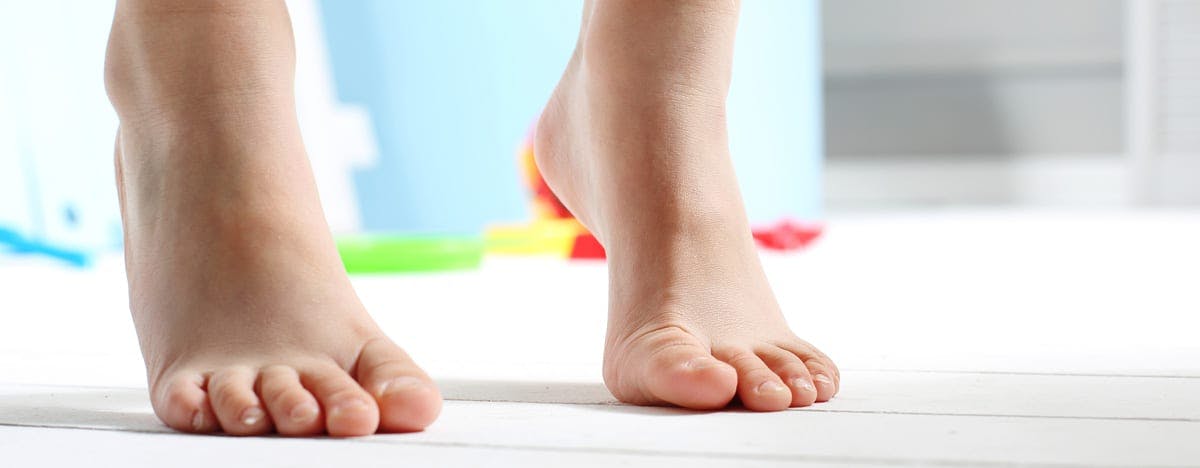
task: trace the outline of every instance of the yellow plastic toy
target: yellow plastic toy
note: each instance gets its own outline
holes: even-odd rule
[[[578,245],[581,238],[591,238],[591,234],[587,230],[554,195],[540,174],[534,156],[533,139],[530,137],[525,140],[517,155],[526,184],[532,195],[531,201],[534,220],[528,224],[500,225],[488,228],[485,234],[485,247],[488,253],[507,255],[548,255],[563,258],[578,257]]]

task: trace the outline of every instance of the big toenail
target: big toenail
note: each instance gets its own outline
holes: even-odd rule
[[[262,420],[264,413],[259,407],[251,407],[244,411],[241,418],[242,423],[247,426],[252,426]]]
[[[824,384],[832,385],[833,381],[827,376],[823,374],[817,374],[814,378],[815,381]]]
[[[422,387],[426,385],[424,381],[418,378],[410,376],[403,376],[384,383],[380,388],[378,393],[381,397],[391,393],[398,393]]]
[[[791,380],[792,386],[800,390],[811,391],[815,391],[815,388],[813,384],[808,378],[798,377]]]
[[[706,357],[699,357],[691,360],[686,363],[687,367],[694,370],[699,370],[712,367],[719,365],[719,361],[712,358]]]
[[[198,431],[202,431],[204,428],[205,420],[204,415],[202,411],[196,411],[193,417],[191,422],[193,430]]]
[[[293,408],[289,415],[293,421],[302,422],[311,420],[317,416],[319,409],[313,403],[304,403]]]
[[[772,381],[766,381],[759,385],[757,391],[760,393],[771,393],[783,391],[787,391],[787,388],[778,382]]]

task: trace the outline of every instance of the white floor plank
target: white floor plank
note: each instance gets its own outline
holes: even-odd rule
[[[867,372],[846,396],[826,405],[774,414],[756,414],[739,410],[711,413],[605,404],[515,403],[506,400],[554,401],[574,392],[594,393],[601,389],[589,385],[527,384],[509,387],[495,382],[453,383],[445,386],[448,398],[468,398],[477,401],[449,401],[439,421],[425,433],[382,437],[379,443],[430,444],[440,446],[503,447],[537,451],[567,450],[584,452],[715,457],[759,461],[832,461],[860,463],[1018,463],[1100,465],[1183,465],[1200,463],[1200,419],[1194,418],[1200,380],[1114,377],[1038,376],[1006,375],[967,376],[921,373]],[[94,389],[59,387],[0,386],[0,425],[84,428],[139,432],[170,432],[152,415],[143,389]],[[1115,392],[1130,391],[1123,403],[1114,399],[1108,405],[1099,391],[1091,399],[1083,397],[1098,385]],[[1014,397],[1008,392],[1019,387],[1038,394]],[[1071,389],[1081,396],[1074,403],[1067,399]],[[973,378],[976,386],[953,384]]]
[[[848,371],[843,373],[844,392],[828,404],[814,406],[813,410],[822,411],[887,412],[910,414],[981,415],[1071,418],[1136,419],[1200,422],[1200,378],[1093,376],[884,371]]]
[[[748,466],[746,460],[660,453],[626,453],[592,450],[543,450],[520,447],[483,447],[457,444],[387,443],[381,440],[308,440],[272,438],[199,437],[169,434],[154,434],[43,428],[17,428],[0,426],[0,453],[5,466],[60,466],[100,468],[169,466],[179,468],[246,467],[325,467],[350,466],[365,468],[407,466],[440,467],[518,467],[541,466],[586,467],[652,467],[678,465],[700,468],[715,468]],[[787,460],[754,460],[754,466],[789,467],[847,465],[860,466],[888,466],[883,464],[830,460],[807,461]]]
[[[1200,463],[1200,423],[1178,421],[934,415],[794,411],[756,415],[742,411],[699,413],[667,408],[646,408],[622,406],[450,401],[439,421],[424,433],[375,436],[359,440],[373,444],[454,448],[504,449],[537,452],[609,454],[718,459],[746,462],[831,462],[889,464],[1060,464],[1084,466],[1121,466],[1140,465],[1187,466]],[[142,433],[168,433],[148,412],[111,412],[68,405],[15,414],[26,425],[40,420],[50,426],[68,424]]]

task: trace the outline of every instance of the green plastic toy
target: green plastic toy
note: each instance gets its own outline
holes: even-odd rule
[[[337,237],[337,247],[348,273],[393,273],[461,270],[478,268],[483,258],[485,244],[482,236],[449,236],[382,234],[361,234]]]

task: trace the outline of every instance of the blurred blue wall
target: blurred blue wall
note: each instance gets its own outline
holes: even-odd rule
[[[113,154],[117,120],[104,91],[103,78],[104,53],[115,1],[109,0],[41,0],[34,2],[4,2],[0,9],[0,228],[16,231],[21,235],[64,246],[89,250],[112,248],[121,242],[120,224],[114,184]]]
[[[477,232],[488,222],[522,220],[528,215],[514,154],[562,71],[576,39],[581,2],[562,0],[447,0],[435,2],[372,0],[321,0],[340,98],[367,106],[371,112],[381,151],[378,166],[357,173],[356,182],[365,227],[376,230]],[[6,3],[0,16],[0,225],[49,242],[91,249],[110,248],[121,241],[112,172],[112,144],[117,122],[104,94],[101,67],[114,0],[46,0]],[[816,0],[756,0],[744,2],[730,103],[731,145],[752,220],[761,224],[785,217],[809,219],[819,217],[820,111]]]
[[[488,220],[526,218],[524,190],[516,170],[516,150],[552,90],[572,50],[579,22],[580,5],[575,2],[550,0],[413,2],[381,0],[353,1],[324,0],[322,6],[340,98],[366,106],[370,110],[382,153],[378,167],[358,174],[357,181],[364,226],[368,229],[478,232]]]
[[[379,166],[359,172],[356,179],[364,226],[372,230],[478,232],[487,222],[519,220],[528,216],[514,154],[560,76],[577,38],[582,2],[556,0],[411,2],[383,0],[321,1],[340,99],[366,106],[371,112],[382,154]],[[810,219],[819,216],[820,125],[819,36],[816,0],[757,0],[744,3],[730,106],[731,144],[753,221],[763,224],[783,217]]]
[[[821,176],[824,157],[820,13],[818,0],[743,0],[735,53],[733,79],[728,102],[728,113],[731,151],[751,222],[756,225],[768,225],[785,218],[815,222],[821,218],[822,194]]]

